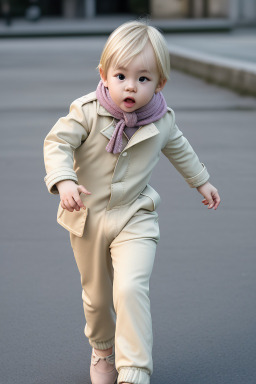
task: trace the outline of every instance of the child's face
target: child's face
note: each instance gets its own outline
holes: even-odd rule
[[[102,70],[100,70],[101,78],[105,87],[108,87],[110,95],[115,104],[125,112],[132,112],[144,106],[150,101],[154,94],[162,90],[167,80],[160,81],[155,55],[151,44],[149,42],[140,54],[139,54],[130,62],[128,66],[122,67],[114,67],[110,65],[106,77]]]

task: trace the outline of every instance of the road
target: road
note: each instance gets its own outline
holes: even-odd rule
[[[150,286],[154,335],[152,384],[254,384],[256,379],[256,328],[255,324],[256,264],[255,179],[256,99],[245,97],[173,70],[171,78],[164,91],[168,104],[176,111],[176,122],[207,167],[213,184],[218,188],[222,201],[217,211],[207,210],[201,203],[202,198],[195,189],[191,189],[163,155],[150,181],[163,198],[159,210],[161,235]],[[105,38],[81,38],[0,40],[1,123],[0,160],[1,182],[0,248],[1,270],[1,384],[89,384],[90,347],[83,334],[84,322],[79,275],[69,242],[68,232],[56,223],[56,214],[59,197],[50,195],[44,183],[43,144],[44,137],[59,117],[65,115],[72,100],[95,89],[99,78],[96,69]]]

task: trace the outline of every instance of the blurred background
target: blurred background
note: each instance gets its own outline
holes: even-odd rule
[[[57,0],[53,1],[49,0],[1,0],[1,16],[5,17],[8,13],[12,16],[21,18],[25,16],[29,19],[38,18],[40,16],[46,17],[69,18],[75,19],[78,18],[92,18],[103,15],[112,15],[116,14],[121,15],[125,14],[134,15],[150,14],[152,18],[177,18],[181,19],[186,18],[219,18],[232,19],[235,25],[248,25],[254,23],[256,19],[256,9],[255,0],[176,0],[172,1],[160,0],[125,0],[121,1],[115,0],[110,1],[100,0]]]
[[[150,285],[154,340],[153,350],[154,368],[151,384],[256,384],[256,306],[256,219],[256,168],[255,153],[256,131],[256,0],[111,0],[43,0],[0,0],[0,7],[0,173],[1,177],[0,200],[0,335],[1,339],[0,384],[89,384],[90,347],[83,333],[85,323],[82,306],[80,278],[70,245],[68,232],[58,225],[56,219],[59,197],[48,194],[44,181],[43,140],[59,117],[66,115],[73,100],[94,90],[99,80],[97,65],[108,34],[124,21],[145,17],[163,32],[170,52],[171,74],[163,92],[169,106],[174,109],[178,126],[189,140],[210,173],[210,181],[218,188],[222,201],[217,211],[208,210],[201,203],[202,198],[195,189],[191,190],[165,157],[161,156],[150,183],[160,194],[162,201],[158,210],[161,235]]]

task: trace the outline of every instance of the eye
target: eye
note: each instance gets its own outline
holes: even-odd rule
[[[125,79],[125,76],[122,74],[117,74],[116,76],[120,81],[121,79],[121,81]]]
[[[139,78],[139,82],[143,83],[147,81],[149,81],[149,79],[147,77],[143,76],[142,76]]]

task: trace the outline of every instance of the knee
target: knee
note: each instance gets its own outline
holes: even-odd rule
[[[84,306],[87,311],[87,312],[96,313],[101,313],[106,311],[109,309],[112,298],[108,298],[102,293],[96,293],[96,292],[92,295],[88,296],[83,288],[82,293],[82,298]]]
[[[144,299],[148,297],[149,295],[149,286],[148,282],[139,281],[135,279],[128,279],[128,280],[117,283],[118,282],[114,282],[114,286],[113,295],[114,306],[117,307],[119,303],[125,303],[125,305],[133,304],[137,301],[139,301],[143,298]]]

